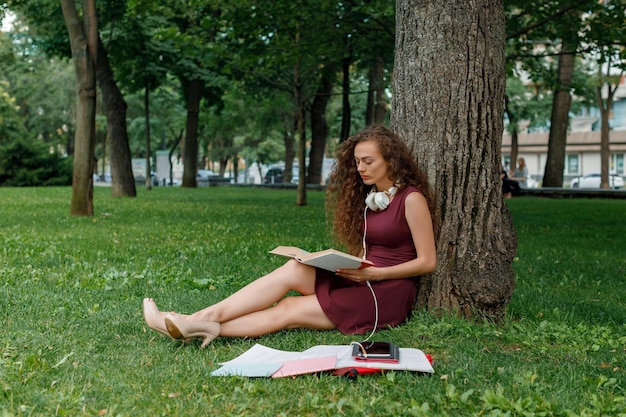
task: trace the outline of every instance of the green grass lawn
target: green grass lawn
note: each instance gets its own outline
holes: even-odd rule
[[[229,187],[197,189],[157,188],[150,192],[140,189],[137,199],[111,198],[109,189],[96,187],[94,218],[69,217],[70,188],[0,189],[0,416],[201,416],[221,414],[227,416],[445,416],[626,416],[626,202],[617,200],[567,200],[524,197],[508,200],[518,232],[517,287],[502,325],[471,323],[452,317],[437,317],[420,311],[405,325],[379,333],[376,339],[421,349],[435,357],[435,376],[396,372],[361,377],[354,381],[325,374],[280,379],[212,378],[209,372],[258,343],[277,349],[300,351],[319,344],[349,344],[354,338],[335,331],[287,331],[256,339],[218,339],[202,351],[197,343],[182,345],[146,328],[140,304],[144,297],[154,297],[161,309],[191,312],[215,302],[285,261],[266,252],[278,245],[295,245],[314,251],[331,245],[325,224],[323,192],[309,191],[307,207],[295,206],[295,191]]]

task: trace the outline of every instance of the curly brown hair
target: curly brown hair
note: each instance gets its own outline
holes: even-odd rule
[[[357,170],[354,155],[355,146],[359,143],[369,141],[376,142],[384,159],[388,164],[388,173],[391,180],[401,189],[409,185],[418,188],[427,200],[432,219],[435,233],[437,233],[437,213],[435,207],[434,194],[427,177],[413,158],[408,148],[398,135],[388,128],[378,125],[372,125],[343,142],[337,152],[335,165],[331,174],[327,189],[327,212],[332,221],[333,232],[336,238],[347,247],[350,253],[357,255],[361,248],[361,235],[363,224],[363,212],[365,208],[365,198],[371,189],[370,185],[364,184]]]

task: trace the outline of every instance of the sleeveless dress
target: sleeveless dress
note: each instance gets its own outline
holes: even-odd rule
[[[376,310],[373,295],[366,283],[358,283],[344,279],[329,271],[317,269],[315,287],[317,297],[323,311],[341,332],[347,334],[361,334],[372,330],[376,317]],[[367,247],[366,258],[379,267],[391,266],[415,259],[416,253],[409,227],[405,217],[405,198],[412,192],[420,192],[416,187],[406,187],[399,191],[385,210],[375,212],[368,209],[366,216],[366,239]],[[417,290],[415,278],[376,281],[371,281],[378,305],[378,329],[399,325],[408,318],[414,306]]]

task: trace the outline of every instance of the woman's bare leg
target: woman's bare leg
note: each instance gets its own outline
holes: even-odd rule
[[[331,330],[337,327],[327,318],[320,305],[315,294],[310,295],[287,297],[282,299],[276,306],[247,314],[228,321],[222,322],[219,337],[256,337],[276,332],[284,329],[301,328],[306,328],[324,330]]]
[[[222,301],[194,313],[187,318],[194,320],[225,323],[246,315],[268,309],[284,297],[292,289],[305,296],[315,294],[315,268],[290,260],[290,261],[268,274],[252,282]]]

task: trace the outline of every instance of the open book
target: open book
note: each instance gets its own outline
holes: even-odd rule
[[[244,353],[229,361],[220,363],[221,367],[210,374],[214,376],[282,377],[313,373],[329,370],[335,375],[345,375],[355,369],[360,374],[365,374],[364,369],[375,370],[382,370],[411,371],[432,374],[436,373],[429,358],[425,353],[418,349],[410,348],[399,348],[399,361],[395,363],[357,361],[352,355],[353,347],[344,345],[322,345],[314,346],[302,352],[283,351],[256,344]]]
[[[373,266],[373,262],[342,252],[334,249],[330,249],[314,252],[308,252],[297,247],[285,246],[278,246],[269,253],[294,259],[301,263],[334,272],[338,269],[358,269]]]

